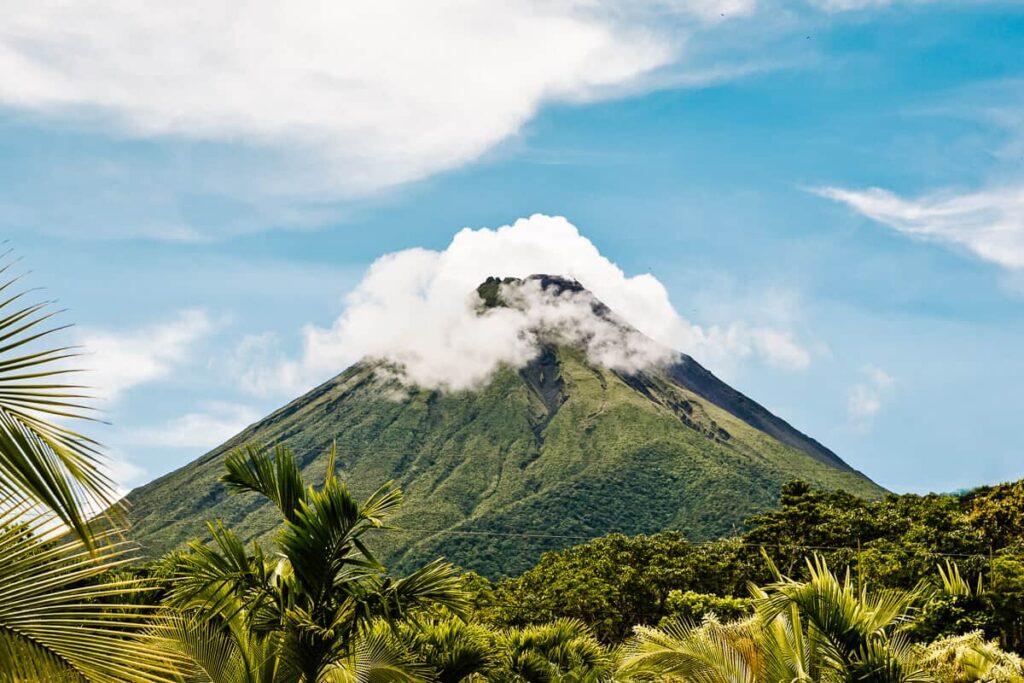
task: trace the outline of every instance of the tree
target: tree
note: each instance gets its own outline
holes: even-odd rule
[[[627,537],[616,533],[569,549],[544,554],[537,566],[518,577],[500,582],[490,593],[493,608],[484,611],[483,618],[502,625],[517,626],[546,623],[559,618],[577,619],[588,625],[603,643],[621,642],[637,624],[654,625],[670,614],[669,595],[674,590],[690,590],[705,594],[730,595],[742,588],[747,577],[749,549],[729,541],[712,544],[693,544],[677,533],[663,533],[649,536]]]
[[[910,588],[933,574],[937,554],[952,553],[959,556],[963,569],[973,575],[983,566],[989,552],[989,546],[967,514],[968,498],[949,495],[888,495],[877,501],[868,501],[841,491],[816,491],[803,481],[785,483],[781,491],[781,509],[756,515],[748,520],[749,529],[743,536],[744,542],[765,547],[783,572],[798,578],[806,578],[804,559],[809,551],[820,552],[834,566],[849,566],[856,576],[877,585]]]
[[[712,614],[723,621],[734,621],[750,615],[753,607],[753,601],[748,598],[741,598],[729,596],[722,597],[710,594],[687,591],[674,590],[669,593],[666,609],[670,616],[666,617],[667,620],[685,620],[693,622],[701,621],[704,617]]]
[[[428,667],[430,672],[430,679],[442,683],[456,683],[484,676],[496,668],[498,660],[494,632],[479,624],[472,624],[456,618],[449,618],[435,621],[402,624],[399,630],[401,640],[411,655]]]
[[[334,476],[334,451],[330,455],[326,480],[320,489],[306,485],[291,451],[279,445],[272,450],[251,444],[230,454],[222,482],[238,494],[256,493],[270,499],[279,510],[283,522],[275,537],[275,554],[266,555],[258,543],[249,552],[231,531],[218,524],[211,524],[212,544],[194,543],[182,562],[170,599],[186,618],[217,624],[236,652],[246,650],[244,643],[256,642],[273,662],[273,680],[312,683],[347,680],[356,675],[361,662],[374,662],[397,675],[405,661],[393,641],[374,630],[378,622],[393,625],[420,610],[442,607],[461,613],[468,603],[451,565],[438,560],[400,579],[389,577],[366,545],[367,533],[382,527],[401,502],[401,492],[386,484],[360,504]]]
[[[605,649],[582,622],[569,619],[563,619],[547,624],[502,630],[495,639],[497,662],[488,679],[499,683],[547,683],[609,680],[614,669],[614,658],[611,652]]]
[[[995,643],[986,641],[979,630],[961,635],[949,636],[936,640],[921,648],[923,664],[939,683],[973,683],[979,681],[990,683],[1024,683],[1024,665],[1018,656],[1001,650]]]

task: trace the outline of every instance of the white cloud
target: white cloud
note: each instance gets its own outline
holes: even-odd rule
[[[916,199],[905,199],[885,189],[850,190],[832,187],[821,188],[814,191],[822,196],[844,203],[869,218],[910,236],[943,243],[965,249],[981,258],[1007,268],[1024,268],[1024,185],[1008,185],[969,193],[942,192],[925,195]]]
[[[297,359],[282,356],[272,335],[245,338],[234,360],[235,374],[250,391],[295,393],[338,372],[364,356],[386,358],[402,365],[410,381],[423,385],[458,389],[476,386],[503,363],[519,367],[537,353],[537,328],[586,344],[591,357],[610,366],[632,369],[669,360],[672,348],[686,351],[712,366],[753,357],[787,368],[804,368],[811,357],[787,331],[741,323],[704,328],[681,317],[670,302],[666,288],[651,274],[628,276],[564,218],[536,215],[497,229],[462,229],[444,251],[412,249],[385,255],[372,264],[362,282],[347,296],[347,308],[329,329],[310,325],[303,330],[303,348]],[[534,287],[518,293],[533,305],[491,310],[481,316],[475,308],[478,301],[474,289],[489,276],[525,277],[540,273],[576,278],[615,313],[654,342],[634,334],[625,336],[611,323],[593,317],[586,296],[550,297]]]
[[[877,7],[884,7],[892,4],[892,0],[811,0],[812,5],[819,7],[828,11],[837,12],[849,11]]]
[[[755,328],[751,329],[738,324],[740,337],[744,334],[748,335],[756,353],[773,365],[784,368],[797,370],[807,368],[811,361],[811,353],[793,339],[790,333],[771,328]]]
[[[176,3],[40,0],[7,6],[0,28],[0,103],[59,117],[83,117],[137,136],[176,136],[288,150],[292,171],[306,170],[288,192],[307,190],[311,178],[322,178],[317,191],[343,196],[414,179],[467,162],[518,131],[544,103],[598,97],[676,60],[689,31],[752,10],[754,0],[652,0],[627,6],[601,0],[524,1],[444,0],[429,3],[386,0],[370,3],[297,0],[285,3],[184,0]],[[180,236],[195,239],[189,227]]]
[[[875,8],[881,8],[901,4],[924,4],[936,0],[810,0],[810,4],[830,12],[841,12],[854,11]]]
[[[82,327],[74,330],[75,343],[83,347],[84,357],[78,360],[81,366],[90,370],[84,382],[95,390],[96,395],[109,401],[116,400],[124,392],[137,385],[166,377],[176,365],[186,361],[193,345],[212,331],[214,326],[208,315],[200,310],[187,310],[181,312],[171,321],[134,329],[116,330]]]
[[[878,368],[869,366],[862,371],[862,381],[855,385],[848,395],[847,404],[847,411],[850,418],[854,421],[862,424],[866,423],[880,411],[895,382],[894,378],[884,371]]]
[[[240,404],[216,401],[211,401],[201,405],[199,410],[187,413],[156,426],[126,430],[118,439],[120,443],[157,448],[182,448],[207,449],[218,445],[238,433],[261,417],[261,412],[252,407]]]

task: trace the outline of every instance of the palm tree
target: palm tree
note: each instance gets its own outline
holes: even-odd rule
[[[962,635],[948,636],[934,641],[922,647],[922,660],[940,683],[971,683],[977,681],[984,681],[994,683],[1024,683],[1024,663],[1019,656],[1003,651],[993,642],[986,642],[979,630]]]
[[[50,681],[163,681],[173,672],[173,663],[145,635],[145,623],[152,611],[140,602],[148,587],[135,579],[103,580],[106,574],[131,560],[130,550],[109,517],[95,530],[88,517],[111,506],[115,487],[104,473],[98,444],[55,420],[90,419],[83,389],[64,378],[77,370],[65,365],[77,350],[67,347],[36,348],[38,344],[63,328],[49,324],[55,313],[46,303],[24,304],[25,293],[12,293],[17,277],[0,283],[0,682],[33,680]],[[9,265],[0,267],[0,276],[9,272]]]
[[[198,613],[182,614],[164,615],[152,632],[163,649],[180,657],[179,672],[186,683],[277,683],[295,678],[283,667],[277,649],[281,643],[279,635],[255,633],[241,618],[228,621],[205,618]],[[408,683],[426,678],[432,670],[412,657],[398,638],[392,625],[379,620],[359,634],[348,657],[328,673],[327,679],[339,683],[374,681]]]
[[[398,634],[406,650],[414,657],[430,669],[430,678],[440,683],[456,683],[477,679],[491,671],[497,663],[494,633],[482,625],[468,623],[456,617],[441,620],[423,621],[418,623],[406,622],[400,625]]]
[[[807,671],[806,653],[799,630],[787,629],[784,620],[780,628],[764,628],[756,617],[728,624],[721,624],[713,614],[697,625],[682,621],[673,621],[660,628],[641,626],[635,628],[634,638],[628,643],[619,668],[619,675],[628,680],[686,680],[701,683],[760,683],[764,681],[812,681]],[[770,662],[790,662],[783,668],[788,675],[784,677],[769,671]],[[780,632],[789,631],[798,641],[791,638],[773,639]]]
[[[497,661],[489,680],[505,683],[545,683],[596,682],[610,680],[614,669],[614,654],[603,647],[583,623],[573,619],[560,619],[551,623],[506,630],[499,633],[495,639]]]
[[[576,620],[563,619],[548,624],[496,630],[480,624],[468,623],[456,617],[433,621],[403,623],[398,630],[399,637],[409,654],[428,668],[429,680],[441,683],[464,683],[468,681],[492,681],[500,683],[545,683],[585,681],[609,681],[614,671],[615,653],[603,647],[584,624]]]
[[[782,577],[768,587],[759,607],[762,620],[766,622],[787,613],[793,618],[801,616],[806,620],[808,632],[821,656],[823,669],[843,680],[882,681],[916,681],[928,678],[916,657],[909,640],[900,629],[913,619],[917,609],[928,597],[929,592],[922,584],[910,590],[884,589],[869,593],[866,584],[855,590],[848,572],[842,582],[830,571],[822,557],[808,561],[809,578],[805,583]]]
[[[389,671],[392,680],[406,663],[393,640],[383,637],[375,624],[381,619],[390,625],[419,610],[442,606],[461,614],[467,603],[452,566],[438,560],[401,579],[391,578],[366,545],[366,533],[381,528],[402,500],[400,492],[386,484],[360,504],[333,475],[335,454],[332,448],[325,483],[318,489],[306,485],[291,451],[279,445],[272,450],[251,444],[232,453],[226,460],[227,474],[221,479],[235,493],[257,493],[274,502],[284,521],[275,538],[276,554],[268,557],[257,543],[248,551],[233,532],[218,524],[210,525],[212,544],[193,543],[181,566],[170,602],[187,618],[205,620],[219,626],[240,653],[251,651],[244,643],[253,642],[260,647],[251,649],[273,660],[271,680],[311,683],[347,680],[366,671]]]
[[[819,556],[807,562],[810,576],[805,583],[779,576],[775,582],[764,589],[751,587],[756,603],[756,616],[742,622],[724,625],[712,618],[699,625],[676,623],[661,629],[639,627],[619,670],[626,676],[699,681],[703,683],[802,681],[905,683],[931,680],[920,653],[900,629],[913,617],[915,608],[927,595],[922,587],[910,591],[886,590],[871,593],[864,587],[855,590],[848,574],[843,581],[836,577]]]

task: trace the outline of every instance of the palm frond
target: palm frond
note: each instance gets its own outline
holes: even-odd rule
[[[934,673],[936,679],[949,683],[972,683],[976,681],[986,681],[994,683],[1024,683],[1024,662],[1018,655],[1000,650],[996,643],[987,641],[979,630],[969,633],[941,638],[925,646],[920,646],[921,664]]]
[[[229,622],[243,612],[256,613],[270,598],[271,574],[276,570],[256,545],[251,555],[234,533],[219,523],[209,525],[213,544],[190,543],[190,551],[180,558],[175,584],[168,599],[168,603],[180,609],[199,609],[210,614],[217,614]]]
[[[419,623],[405,622],[399,625],[398,634],[408,650],[432,669],[431,678],[442,683],[457,683],[473,675],[486,673],[494,664],[494,649],[491,644],[490,633],[485,627],[450,618],[442,621]]]
[[[149,587],[135,579],[100,580],[104,574],[131,561],[131,548],[119,539],[119,530],[110,530],[95,534],[96,546],[89,549],[77,535],[67,533],[61,519],[52,513],[28,515],[34,506],[27,504],[9,505],[0,514],[0,635],[0,659],[14,680],[128,681],[146,683],[170,680],[174,672],[173,660],[145,631],[147,619],[153,616],[153,609],[120,599],[144,594]]]
[[[0,495],[29,500],[39,507],[50,510],[91,545],[92,534],[88,522],[88,513],[107,509],[116,498],[115,487],[104,471],[104,459],[95,441],[53,420],[60,419],[95,420],[85,387],[66,379],[82,370],[67,366],[68,360],[80,355],[80,349],[68,346],[45,346],[50,337],[68,327],[52,324],[56,312],[50,302],[25,303],[26,292],[8,294],[18,281],[9,277],[8,266],[0,267],[0,277],[8,277],[0,285],[0,375]]]
[[[947,559],[943,565],[938,566],[939,579],[942,592],[951,596],[970,598],[981,595],[984,589],[982,576],[979,572],[976,586],[972,587],[963,577],[957,564],[952,562]]]
[[[469,597],[463,589],[461,579],[454,566],[442,560],[436,560],[406,576],[398,579],[385,579],[374,591],[378,597],[371,604],[372,608],[378,610],[382,617],[399,618],[423,608],[446,608],[461,618],[469,607]]]
[[[560,619],[550,623],[518,629],[508,629],[499,634],[495,643],[497,649],[496,668],[499,681],[511,674],[514,680],[536,681],[575,680],[603,680],[610,677],[614,663],[611,653],[601,646],[587,627],[581,621],[570,619]]]
[[[261,494],[274,503],[288,522],[294,520],[301,503],[307,500],[307,493],[300,470],[290,449],[280,445],[275,445],[272,455],[265,446],[254,444],[248,444],[229,453],[225,461],[226,473],[220,479],[233,492],[253,492]]]
[[[350,580],[360,575],[380,571],[382,567],[358,539],[373,527],[363,514],[361,506],[344,485],[335,480],[327,484],[322,491],[308,490],[308,500],[301,503],[292,520],[288,520],[278,536],[278,544],[283,555],[287,557],[298,580],[312,593],[325,591],[336,582],[336,577],[343,576]]]
[[[708,618],[700,626],[684,621],[675,621],[662,628],[637,627],[633,638],[627,645],[619,670],[620,674],[635,677],[654,677],[663,676],[701,683],[753,683],[758,680],[757,652],[755,643],[749,638],[738,637],[749,624],[740,629],[725,627],[716,620]]]
[[[161,648],[179,655],[182,662],[180,668],[188,683],[275,683],[278,679],[278,668],[275,654],[276,640],[272,638],[257,638],[240,623],[226,623],[208,614],[193,612],[163,614],[157,624],[150,632]]]
[[[349,656],[331,663],[322,674],[320,680],[324,683],[417,683],[428,679],[430,672],[429,668],[412,657],[395,635],[390,626],[385,623],[377,623],[359,635]]]

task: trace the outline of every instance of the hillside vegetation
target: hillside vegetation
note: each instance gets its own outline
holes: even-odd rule
[[[578,349],[551,346],[522,371],[502,370],[481,391],[446,393],[405,388],[380,364],[362,362],[264,419],[206,456],[137,490],[128,497],[136,536],[149,556],[159,556],[205,533],[205,519],[220,519],[246,540],[263,537],[274,527],[274,511],[254,497],[230,497],[218,481],[226,452],[243,442],[286,443],[295,451],[303,472],[312,479],[324,476],[327,450],[337,443],[337,474],[360,496],[393,479],[407,497],[394,525],[407,530],[380,539],[382,556],[400,568],[414,567],[438,555],[492,577],[516,574],[532,565],[542,552],[612,532],[635,534],[675,530],[699,541],[739,531],[748,516],[776,507],[781,483],[799,477],[827,489],[842,489],[859,496],[878,497],[883,491],[864,476],[782,443],[676,382],[668,373],[650,372],[627,376],[593,364]],[[523,531],[542,531],[547,538],[521,537]]]
[[[1024,664],[1014,652],[1024,648],[1024,482],[980,489],[961,496],[888,496],[871,502],[839,491],[819,491],[798,480],[783,487],[781,509],[750,518],[746,534],[723,540],[693,544],[674,532],[632,537],[616,534],[543,556],[539,564],[519,576],[494,582],[435,560],[401,577],[388,573],[371,552],[401,502],[401,492],[386,485],[358,503],[344,484],[328,474],[322,484],[307,485],[290,450],[250,445],[229,455],[222,480],[238,497],[263,496],[281,521],[271,540],[275,553],[260,542],[246,548],[232,530],[217,525],[212,543],[193,542],[187,550],[129,571],[153,585],[166,611],[155,619],[160,646],[175,654],[189,680],[228,683],[251,680],[314,683],[343,680],[533,683],[586,681],[843,682],[1022,683]]]
[[[811,578],[807,558],[817,554],[831,566],[848,568],[856,583],[883,588],[911,590],[923,584],[942,591],[916,613],[909,633],[920,640],[979,631],[1018,651],[1024,650],[1024,481],[985,487],[959,495],[889,495],[871,502],[843,492],[814,490],[805,482],[795,481],[783,487],[780,509],[750,518],[747,532],[732,538],[695,545],[674,532],[633,537],[615,534],[543,556],[538,564],[521,575],[492,584],[481,577],[471,577],[485,619],[494,623],[519,626],[567,617],[585,621],[606,643],[626,639],[637,624],[656,625],[669,617],[699,620],[712,612],[723,618],[745,616],[752,610],[748,585],[773,581],[773,567],[797,580]]]

